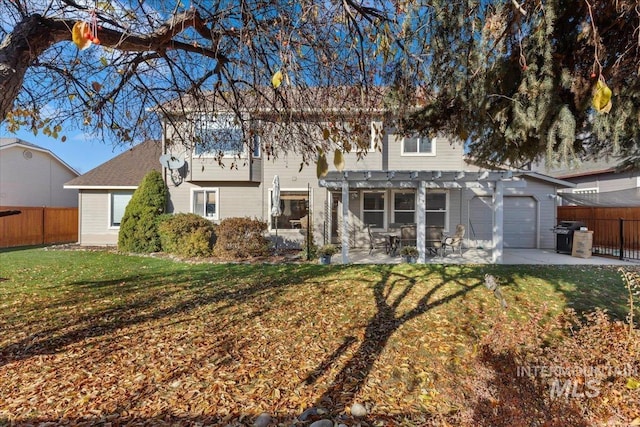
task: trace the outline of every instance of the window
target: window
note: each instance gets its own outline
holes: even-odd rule
[[[113,192],[110,195],[110,215],[109,223],[110,227],[116,228],[120,227],[121,221],[124,215],[126,207],[131,199],[133,194],[133,190],[129,191],[125,191]]]
[[[270,214],[271,222],[271,229],[297,229],[302,228],[308,224],[308,216],[309,194],[307,190],[281,190],[280,195],[280,209],[282,213],[277,219],[276,225],[276,218]],[[271,213],[271,204],[269,207],[269,213]]]
[[[192,213],[194,213],[207,218],[216,220],[219,219],[219,192],[217,188],[205,188],[201,189],[192,189],[191,198]]]
[[[261,155],[261,140],[259,135],[254,134],[252,138],[252,157],[255,158],[259,158]]]
[[[435,226],[447,229],[447,212],[448,198],[446,192],[428,191],[426,195],[426,226]]]
[[[427,137],[423,136],[417,137],[404,137],[402,144],[402,155],[427,156],[431,156],[435,155],[435,138],[431,139]]]
[[[363,192],[363,216],[362,220],[364,225],[370,225],[374,228],[384,228],[385,195],[383,192]]]
[[[236,156],[240,155],[244,152],[242,128],[236,122],[236,117],[232,114],[220,114],[216,116],[206,115],[197,120],[195,124],[195,155],[205,157],[210,156],[214,156],[221,152],[225,156]]]
[[[395,192],[393,198],[393,212],[394,218],[393,222],[397,223],[406,224],[415,223],[415,192],[411,191],[412,192]]]

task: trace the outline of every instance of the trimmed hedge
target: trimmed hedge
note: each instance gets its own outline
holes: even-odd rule
[[[264,236],[268,228],[266,221],[244,217],[246,218],[228,218],[221,221],[216,230],[216,235],[217,239],[213,252],[214,256],[226,259],[239,259],[253,257],[266,256],[270,254],[270,240]]]
[[[206,257],[211,256],[212,252],[213,244],[215,240],[215,227],[210,221],[198,215],[191,213],[178,213],[178,214],[166,216],[159,222],[158,229],[163,251],[169,253],[187,257]]]

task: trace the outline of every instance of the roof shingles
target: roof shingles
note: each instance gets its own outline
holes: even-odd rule
[[[162,153],[161,144],[157,141],[148,140],[124,152],[112,159],[76,178],[66,183],[65,187],[81,188],[86,187],[90,188],[101,187],[109,188],[120,187],[137,187],[147,173],[153,170],[161,171],[161,166],[159,162],[159,158]]]

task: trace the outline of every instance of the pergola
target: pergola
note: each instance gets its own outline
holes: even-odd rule
[[[355,189],[416,189],[417,197],[416,222],[417,236],[417,246],[419,253],[418,263],[426,263],[426,211],[425,205],[427,189],[484,189],[492,194],[493,225],[492,236],[493,245],[492,258],[494,263],[501,263],[503,250],[503,197],[505,188],[520,188],[526,186],[526,182],[522,179],[513,175],[513,171],[482,171],[478,172],[454,171],[361,171],[331,171],[323,178],[319,179],[319,186],[334,190],[341,190],[342,202],[342,231],[341,235],[342,257],[342,263],[349,263],[349,191]]]

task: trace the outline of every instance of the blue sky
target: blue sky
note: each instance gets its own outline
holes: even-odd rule
[[[35,136],[32,132],[25,131],[20,131],[15,134],[7,131],[4,126],[0,126],[0,136],[8,138],[19,138],[25,141],[49,150],[79,173],[83,174],[116,156],[132,146],[126,144],[115,147],[110,144],[105,143],[95,138],[91,138],[83,133],[64,134],[68,137],[65,142],[46,136],[41,133]]]

